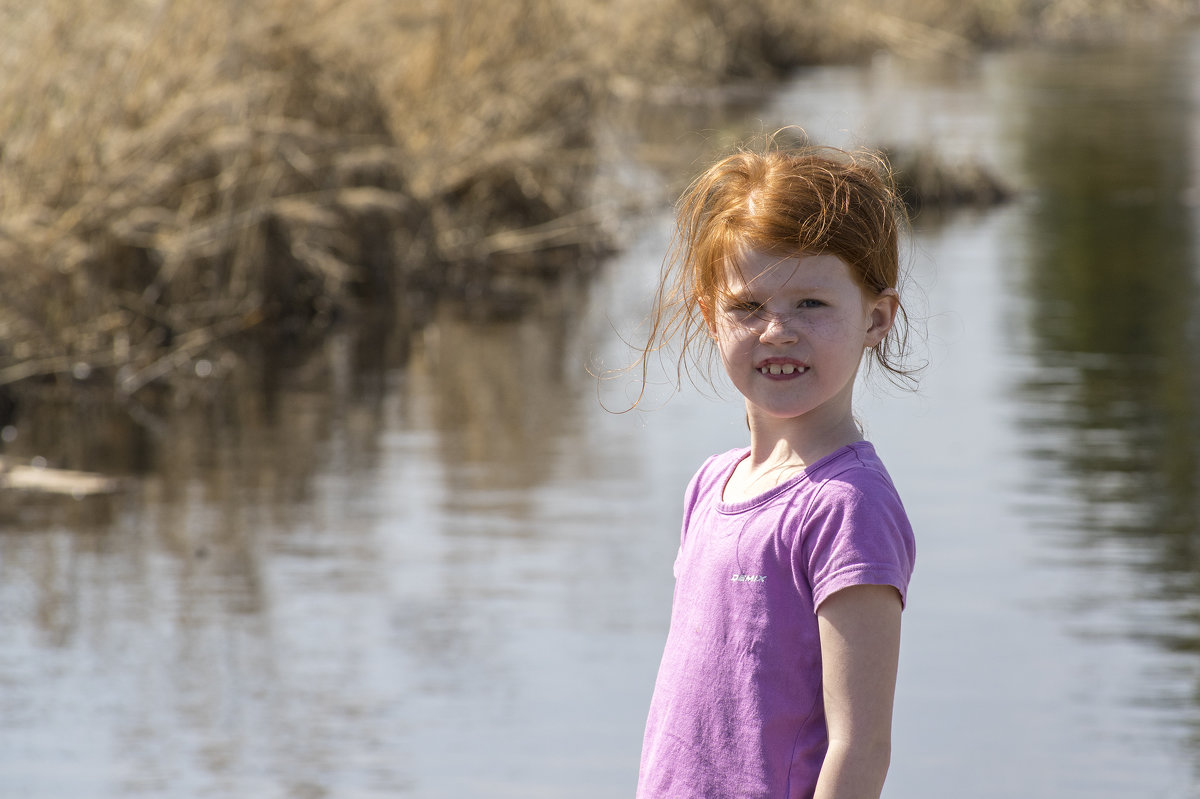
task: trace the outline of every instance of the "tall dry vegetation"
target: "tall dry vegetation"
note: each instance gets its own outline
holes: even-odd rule
[[[223,341],[251,328],[298,332],[370,300],[423,290],[488,286],[508,274],[571,268],[605,245],[605,222],[592,187],[598,157],[597,132],[615,96],[636,96],[654,86],[776,76],[799,64],[848,57],[875,48],[937,54],[1094,18],[1095,6],[1060,0],[685,0],[588,2],[581,0],[219,0],[0,0],[0,352],[0,386],[33,377],[111,379],[126,394],[189,367]],[[1178,8],[1174,0],[1109,0],[1102,10]]]

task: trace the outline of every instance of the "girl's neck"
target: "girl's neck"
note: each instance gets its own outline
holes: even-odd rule
[[[821,459],[846,446],[864,439],[852,416],[848,416],[844,423],[819,428],[815,430],[785,423],[766,423],[750,418],[751,443],[749,455],[739,463],[725,488],[725,501],[745,500],[761,494],[787,481]]]
[[[748,460],[755,464],[766,466],[784,464],[807,466],[847,445],[864,439],[848,403],[845,407],[826,414],[816,414],[794,419],[782,419],[765,417],[749,408],[747,417],[750,434],[750,454]]]

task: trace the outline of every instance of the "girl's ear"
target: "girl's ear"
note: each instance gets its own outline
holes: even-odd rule
[[[899,307],[899,295],[895,289],[889,287],[880,292],[874,299],[869,301],[868,314],[869,327],[866,332],[865,347],[872,348],[881,343],[894,324]]]

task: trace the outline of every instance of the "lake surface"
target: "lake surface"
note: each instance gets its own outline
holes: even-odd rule
[[[598,384],[586,370],[625,363],[669,236],[669,218],[643,219],[628,249],[587,286],[561,286],[521,318],[479,319],[445,308],[421,331],[354,331],[333,337],[322,355],[281,375],[258,363],[235,401],[158,417],[102,404],[72,422],[75,459],[142,476],[126,496],[61,503],[0,498],[0,797],[338,797],[631,797],[646,709],[666,628],[683,487],[704,456],[744,442],[743,412],[729,391],[671,390],[657,374],[649,410],[609,414],[634,388],[627,376]],[[918,533],[919,558],[906,616],[888,798],[1059,799],[1196,796],[1200,791],[1200,329],[1196,295],[1200,217],[1200,36],[1184,31],[1167,39],[1057,52],[1013,52],[937,68],[882,58],[865,67],[812,69],[753,112],[687,108],[687,124],[727,133],[797,123],[823,142],[931,143],[950,158],[982,159],[1022,189],[1017,201],[998,209],[917,217],[907,298],[922,324],[916,352],[930,363],[916,394],[869,382],[858,391],[861,417],[899,485]],[[64,421],[47,411],[20,419],[8,451],[51,457]],[[692,139],[667,113],[643,151]]]

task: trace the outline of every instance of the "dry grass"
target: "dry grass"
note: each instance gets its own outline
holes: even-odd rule
[[[778,75],[799,64],[848,57],[880,47],[935,56],[1021,36],[1032,30],[1074,30],[1084,23],[1143,9],[1181,14],[1190,4],[1168,0],[1110,0],[1105,4],[1024,0],[908,0],[899,4],[874,0],[615,0],[606,4],[569,0],[105,0],[0,1],[0,274],[6,289],[0,309],[0,386],[31,378],[110,380],[126,394],[190,368],[221,342],[254,327],[295,332],[313,328],[369,299],[388,299],[413,287],[486,286],[504,274],[580,263],[605,245],[606,218],[593,190],[599,125],[617,93],[625,97],[662,84],[701,84]]]

